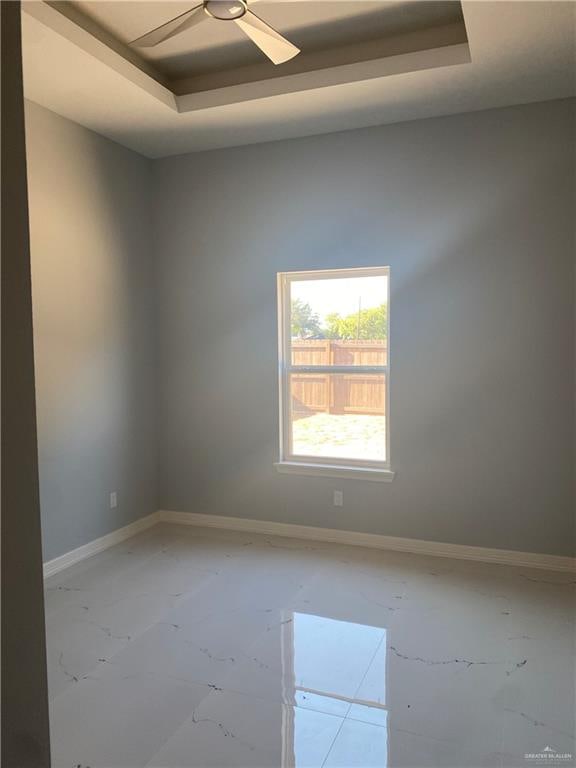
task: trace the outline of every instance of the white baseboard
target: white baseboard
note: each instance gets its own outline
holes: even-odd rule
[[[559,571],[576,571],[576,558],[545,554],[523,552],[435,542],[415,539],[394,537],[382,535],[250,519],[161,510],[157,513],[159,522],[173,523],[232,530],[312,540],[418,554],[484,562],[512,566],[536,568]]]
[[[68,567],[119,543],[161,522],[240,531],[357,546],[425,555],[483,562],[512,566],[536,568],[567,572],[576,572],[576,558],[545,554],[514,551],[444,543],[374,534],[275,522],[213,515],[160,510],[58,557],[44,563],[44,579]]]
[[[68,567],[123,541],[146,529],[151,527],[159,522],[160,516],[157,511],[151,514],[75,549],[44,563],[43,567],[44,579]]]

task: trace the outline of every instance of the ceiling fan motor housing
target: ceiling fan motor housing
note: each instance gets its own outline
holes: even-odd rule
[[[235,20],[239,19],[247,13],[247,2],[244,0],[204,0],[204,9],[211,17],[220,20]]]
[[[275,64],[279,64],[289,60],[299,53],[299,49],[262,19],[248,9],[248,0],[200,0],[199,4],[171,19],[136,39],[131,44],[140,47],[153,47],[198,25],[208,16],[213,19],[234,22],[242,31],[264,54],[271,61]]]

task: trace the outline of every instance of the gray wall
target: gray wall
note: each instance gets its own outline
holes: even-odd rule
[[[29,241],[21,45],[20,2],[0,3],[1,29],[1,81],[2,143],[1,147],[2,183],[1,207],[2,227],[1,313],[2,337],[2,494],[2,550],[1,554],[2,614],[2,632],[1,761],[3,768],[50,768],[50,754],[42,570],[34,372],[30,254]]]
[[[155,161],[156,249],[159,272],[160,378],[160,508],[272,520],[516,550],[569,554],[574,541],[574,336],[574,100],[503,109]],[[278,271],[382,264],[391,266],[391,458],[397,477],[390,485],[278,475],[272,465],[277,456],[276,275]],[[344,489],[344,508],[332,507],[332,489]]]
[[[26,111],[39,447],[41,503],[45,560],[52,558],[133,521],[157,509],[156,480],[154,301],[151,242],[151,163],[140,156],[29,102]],[[118,509],[109,510],[109,492],[118,491]]]

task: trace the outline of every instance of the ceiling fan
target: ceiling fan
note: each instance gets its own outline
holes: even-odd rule
[[[300,50],[254,13],[248,9],[248,0],[204,0],[201,4],[194,7],[136,39],[130,44],[139,47],[152,47],[193,27],[210,17],[219,21],[233,21],[261,50],[274,64],[284,63],[298,54]]]

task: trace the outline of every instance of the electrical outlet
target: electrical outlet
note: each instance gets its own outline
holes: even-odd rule
[[[118,504],[117,492],[115,491],[110,493],[109,500],[110,509],[114,509],[117,508]]]
[[[343,505],[343,491],[339,490],[335,490],[334,492],[333,501],[334,506],[342,507]]]

